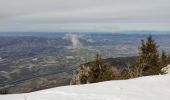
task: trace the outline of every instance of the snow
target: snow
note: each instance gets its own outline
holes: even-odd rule
[[[162,68],[161,71],[167,74],[170,72],[170,64],[169,66]]]
[[[93,84],[80,85],[76,85],[60,87],[49,89],[39,91],[30,93],[21,94],[1,95],[0,96],[0,100],[170,100],[170,74],[165,74],[167,75],[162,75],[152,76],[142,77],[134,79],[125,80],[113,81],[102,82]]]

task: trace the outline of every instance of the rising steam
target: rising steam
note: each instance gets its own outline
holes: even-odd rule
[[[64,37],[64,39],[70,40],[72,43],[72,48],[79,48],[83,46],[81,42],[80,41],[81,36],[80,35],[72,34],[66,34]]]

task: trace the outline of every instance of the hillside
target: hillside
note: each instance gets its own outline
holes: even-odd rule
[[[0,99],[3,100],[24,100],[26,97],[26,100],[73,100],[169,100],[170,96],[170,89],[169,85],[170,81],[170,74],[168,74],[164,75],[150,76],[138,78],[134,79],[117,81],[112,81],[97,83],[93,84],[81,85],[69,86],[54,88],[40,91],[24,94],[3,95],[0,95]]]
[[[20,78],[20,79],[15,76],[17,78],[13,78],[18,80],[15,81],[9,82],[2,84],[0,84],[0,87],[9,87],[10,94],[11,93],[22,93],[35,91],[44,89],[51,88],[59,86],[69,85],[72,77],[72,73],[73,73],[75,69],[70,69],[72,70],[66,69],[64,70],[62,69],[56,71],[45,74],[35,75],[34,74],[32,75],[26,74],[29,77],[24,78]],[[119,68],[126,67],[128,63],[132,63],[133,60],[137,58],[134,56],[130,57],[123,57],[111,58],[103,59],[104,64],[105,63],[108,63],[115,67]],[[24,73],[20,73],[20,77],[23,77],[21,76],[25,75]],[[91,62],[87,63],[85,63],[85,65],[89,65]],[[24,69],[23,71],[25,72]],[[31,74],[31,72],[29,73]],[[32,85],[33,84],[35,85]]]
[[[138,56],[130,56],[128,57],[123,57],[109,58],[104,59],[101,61],[105,64],[108,64],[119,69],[127,67],[127,66],[132,64],[133,63],[135,59],[137,59]],[[85,66],[89,66],[92,62],[89,62],[84,64]]]

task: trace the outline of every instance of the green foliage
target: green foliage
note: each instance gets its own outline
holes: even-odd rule
[[[80,84],[86,84],[87,82],[87,77],[88,79],[87,72],[88,74],[87,70],[84,66],[80,66],[80,71],[79,69],[80,72],[79,73],[80,75],[79,76]]]
[[[88,82],[92,83],[104,81],[116,79],[119,75],[118,73],[118,69],[117,71],[116,68],[114,70],[112,66],[108,64],[104,64],[102,61],[102,59],[100,55],[98,54],[96,54],[95,58],[91,65],[90,64],[89,69]]]
[[[101,64],[103,64],[101,58],[102,57],[98,54],[96,54],[95,58],[91,65],[89,67],[89,72],[88,81],[91,83],[99,82],[100,81],[100,77],[102,73],[101,73],[103,65]]]
[[[146,75],[158,75],[161,71],[161,69],[167,65],[167,57],[165,52],[163,50],[161,57],[158,50],[159,46],[153,39],[151,35],[148,36],[150,37],[148,37],[146,42],[143,40],[142,39],[141,46],[139,49],[139,58],[135,61],[133,69],[135,73],[135,75],[136,77]]]
[[[86,84],[87,83],[87,79],[88,77],[84,75],[80,77],[80,84]]]
[[[162,50],[162,53],[160,59],[160,64],[162,67],[162,68],[167,66],[169,63],[169,54],[168,56],[164,50]],[[160,74],[166,74],[166,70],[161,70]]]
[[[170,55],[168,55],[167,58],[167,63],[170,64]]]
[[[8,94],[9,93],[7,89],[1,89],[0,92],[0,94]]]
[[[121,72],[121,76],[120,79],[129,79],[130,77],[130,75],[127,69],[124,68]]]
[[[90,83],[94,83],[104,81],[113,80],[128,79],[136,77],[151,75],[156,75],[165,73],[160,71],[162,68],[167,66],[170,61],[170,56],[167,55],[165,51],[162,51],[161,56],[159,53],[159,46],[154,40],[151,35],[149,35],[146,42],[143,40],[141,41],[141,45],[139,48],[139,56],[135,61],[128,64],[127,68],[121,69],[123,70],[118,69],[115,67],[113,67],[109,64],[104,63],[101,56],[97,53],[94,60],[90,63],[89,67],[80,67],[79,74],[79,79],[81,84],[85,84],[89,82]],[[84,72],[86,72],[89,74],[84,74]]]
[[[166,67],[168,64],[168,56],[164,50],[162,50],[161,61],[161,66]]]

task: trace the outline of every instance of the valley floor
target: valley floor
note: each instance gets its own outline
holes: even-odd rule
[[[0,95],[0,100],[170,100],[170,74],[168,74],[164,75],[150,76],[138,78],[134,79],[117,81],[110,81],[92,84],[81,85],[67,86],[60,87],[44,90],[30,93],[22,94],[2,95]]]

